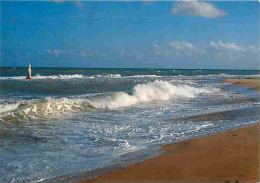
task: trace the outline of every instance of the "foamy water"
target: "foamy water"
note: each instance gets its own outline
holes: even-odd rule
[[[32,78],[35,80],[43,80],[50,79],[55,80],[62,79],[60,80],[74,79],[87,78],[91,79],[98,78],[160,78],[164,76],[158,75],[131,75],[123,76],[120,74],[113,74],[93,75],[83,75],[79,74],[65,75],[58,75],[42,76],[38,74],[37,74]],[[233,78],[237,78],[241,76],[241,75],[237,75],[220,73],[221,74],[215,74],[201,75],[197,75],[194,77],[203,78],[220,78],[224,77]],[[9,76],[5,77],[0,77],[0,80],[24,80],[25,78],[25,76]],[[175,78],[178,76],[183,76],[183,78],[191,78],[195,76],[176,75],[169,75],[166,77],[170,77]],[[260,77],[259,73],[254,75],[242,75],[244,77]],[[200,70],[196,72],[202,72],[202,70]]]
[[[54,116],[58,116],[64,113],[84,112],[92,108],[109,109],[116,109],[120,108],[127,107],[140,103],[145,103],[154,101],[158,102],[162,101],[177,100],[184,99],[193,98],[201,94],[208,94],[213,93],[219,90],[215,88],[199,88],[191,87],[187,85],[180,85],[176,86],[167,81],[156,80],[156,81],[143,84],[138,84],[134,86],[132,94],[124,92],[112,92],[104,94],[95,95],[94,97],[76,98],[71,99],[67,98],[48,98],[37,100],[34,99],[23,102],[19,102],[12,104],[7,104],[2,107],[1,112],[0,119],[5,123],[10,123],[22,121],[25,121],[29,119],[35,119],[42,120],[42,117]]]
[[[214,90],[198,88],[191,87],[186,85],[176,86],[166,81],[161,81],[157,80],[155,81],[150,83],[144,84],[140,84],[136,85],[133,89],[133,94],[129,94],[124,92],[120,92],[108,94],[103,96],[100,96],[94,99],[91,99],[90,102],[92,105],[98,108],[104,108],[115,109],[123,107],[127,107],[135,104],[140,103],[155,101],[166,101],[175,99],[188,98],[192,98],[199,94],[206,93],[210,93]]]
[[[122,76],[119,74],[113,74],[95,75],[89,75],[91,76],[77,74],[73,75],[60,75],[42,76],[37,74],[37,75],[33,77],[34,80],[51,79],[55,80],[60,79],[72,79],[87,78],[91,79],[96,78],[147,78],[151,77],[153,78],[157,77],[161,77],[163,76],[153,75],[138,75],[126,76]],[[26,78],[23,76],[13,76],[9,77],[0,77],[1,80],[23,80]]]
[[[3,70],[0,85],[1,92],[0,109],[0,144],[1,148],[0,155],[0,182],[27,182],[47,180],[61,175],[91,170],[126,162],[130,159],[149,157],[152,149],[163,144],[215,133],[256,123],[260,117],[257,111],[260,104],[257,92],[241,87],[234,87],[221,81],[226,78],[240,77],[242,78],[259,76],[258,71],[223,71],[201,70],[166,70],[144,69],[44,69],[33,69],[34,76],[32,80],[24,80],[23,69],[9,69]],[[188,120],[184,121],[170,122],[169,119],[215,112],[229,111],[236,110],[240,111],[229,120],[209,121],[204,120],[193,122]]]

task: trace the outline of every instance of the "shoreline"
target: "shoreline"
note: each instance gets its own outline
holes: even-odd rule
[[[222,82],[227,83],[231,83],[236,86],[241,86],[250,88],[254,90],[260,91],[260,79],[258,78],[248,78],[244,79],[227,79]]]
[[[260,121],[256,124],[236,129],[229,130],[221,133],[186,140],[162,146],[161,149],[167,152],[166,153],[154,158],[150,159],[128,166],[114,170],[109,171],[102,175],[93,178],[77,181],[80,183],[117,183],[121,182],[132,183],[138,182],[142,183],[155,182],[228,182],[259,182],[259,153]]]
[[[122,168],[114,170],[102,175],[92,178],[79,181],[81,183],[98,182],[102,183],[123,182],[192,182],[259,182],[259,150],[260,128],[260,121],[256,124],[252,125],[230,130],[220,133],[186,140],[162,146],[161,149],[167,152],[166,153],[157,157],[150,159]],[[242,86],[250,88],[254,90],[260,90],[259,86],[260,82],[259,78],[255,79],[230,79],[223,81],[226,83],[231,83],[236,86]],[[213,114],[208,114],[208,116],[215,115]]]

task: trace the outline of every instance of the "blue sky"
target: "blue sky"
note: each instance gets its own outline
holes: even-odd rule
[[[68,2],[60,0],[59,1],[37,2],[1,2],[1,28],[2,32],[1,41],[1,66],[26,66],[30,60],[32,66],[47,67],[111,67],[116,68],[120,67],[143,68],[180,68],[195,69],[199,68],[222,69],[259,69],[259,2],[253,2],[149,2]]]

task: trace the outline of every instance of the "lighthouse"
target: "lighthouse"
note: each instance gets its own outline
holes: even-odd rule
[[[28,71],[26,79],[32,79],[31,74],[31,65],[32,64],[28,63]]]

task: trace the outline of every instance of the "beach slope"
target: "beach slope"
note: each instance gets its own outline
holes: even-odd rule
[[[186,140],[181,142],[163,146],[163,148],[167,153],[163,155],[122,169],[116,170],[104,175],[88,180],[83,180],[82,182],[129,182],[229,182],[259,182],[259,124],[240,129],[232,130],[219,134],[194,139]]]

